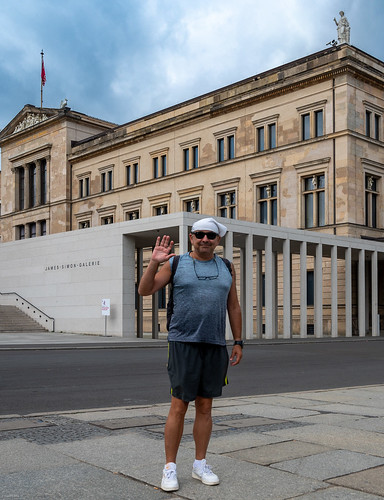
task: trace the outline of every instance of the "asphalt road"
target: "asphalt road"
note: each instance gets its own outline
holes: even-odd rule
[[[93,349],[14,351],[0,351],[0,415],[23,414],[158,403],[169,401],[169,388],[166,366],[167,348],[155,347],[135,348]],[[264,394],[367,385],[384,383],[384,339],[363,340],[276,344],[278,345],[247,345],[244,350],[244,358],[240,365],[229,368],[229,384],[222,393],[226,397]]]

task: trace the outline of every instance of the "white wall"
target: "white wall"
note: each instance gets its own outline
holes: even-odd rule
[[[108,297],[111,301],[111,315],[107,320],[107,335],[130,337],[135,336],[134,303],[135,298],[134,287],[134,262],[135,254],[134,239],[124,235],[120,224],[110,225],[1,244],[0,249],[0,292],[16,292],[55,320],[55,331],[104,335],[104,318],[101,313],[101,300]]]

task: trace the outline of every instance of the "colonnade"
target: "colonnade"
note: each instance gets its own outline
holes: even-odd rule
[[[384,245],[376,241],[342,237],[317,232],[297,230],[246,222],[223,219],[228,228],[228,232],[222,242],[224,256],[231,260],[236,255],[237,280],[243,317],[243,339],[259,338],[272,339],[279,337],[288,339],[293,337],[293,305],[292,294],[295,293],[295,310],[299,309],[299,331],[295,333],[303,339],[308,336],[307,273],[308,257],[313,262],[314,286],[313,321],[315,338],[324,337],[324,312],[326,308],[330,324],[327,335],[338,337],[341,323],[343,335],[350,337],[354,334],[380,336],[379,311],[379,262],[384,259]],[[178,228],[179,254],[187,252],[189,248],[189,233],[191,225],[181,224]],[[157,339],[158,329],[158,310],[156,297],[152,299],[152,336]],[[137,317],[137,336],[142,336],[143,315],[142,298],[139,298]],[[137,278],[139,282],[143,267],[143,250],[137,248]],[[326,283],[324,279],[324,265],[329,269]],[[296,264],[294,281],[292,277],[294,258]],[[227,338],[232,338],[228,323]],[[262,280],[263,274],[265,286],[264,291]]]

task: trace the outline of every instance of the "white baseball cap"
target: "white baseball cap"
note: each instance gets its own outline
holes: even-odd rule
[[[221,237],[222,237],[226,234],[227,230],[227,228],[223,225],[218,222],[213,218],[205,218],[197,221],[193,224],[191,232],[193,233],[194,232],[203,230],[208,231],[212,231],[216,233]]]

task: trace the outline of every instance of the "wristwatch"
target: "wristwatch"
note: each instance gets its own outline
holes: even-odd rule
[[[244,346],[244,342],[241,340],[235,340],[233,345],[236,346],[234,345],[239,345],[242,349]]]

